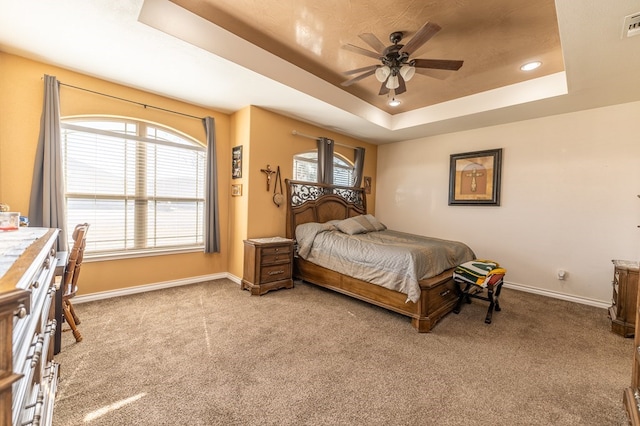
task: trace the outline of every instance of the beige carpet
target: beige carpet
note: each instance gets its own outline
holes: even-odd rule
[[[621,425],[626,423],[621,394],[630,381],[633,341],[612,333],[605,310],[505,289],[501,297],[503,312],[496,312],[491,326],[483,322],[487,303],[475,300],[458,315],[449,314],[428,334],[415,333],[408,318],[299,281],[294,289],[272,292],[260,297],[251,295],[229,280],[221,280],[77,305],[84,341],[76,344],[70,332],[63,333],[63,348],[57,359],[61,364],[61,374],[54,414],[54,425],[530,425]]]

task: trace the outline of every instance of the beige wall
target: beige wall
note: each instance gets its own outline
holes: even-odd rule
[[[44,84],[42,78],[46,74],[56,76],[60,82],[200,117],[209,115],[215,117],[218,156],[220,216],[221,230],[227,230],[230,164],[229,117],[224,114],[118,85],[63,69],[0,52],[0,200],[10,205],[12,209],[27,214],[35,153],[40,124]],[[221,237],[222,251],[218,254],[194,253],[97,262],[87,261],[83,267],[82,282],[79,295],[226,272],[228,260],[227,236]],[[62,116],[97,114],[108,114],[133,117],[166,124],[204,142],[204,129],[201,121],[124,102],[62,86],[60,90]]]
[[[390,228],[467,242],[478,257],[496,259],[508,269],[506,281],[532,291],[604,306],[611,303],[612,259],[640,260],[640,200],[637,196],[640,192],[640,146],[637,133],[640,102],[596,109],[380,146],[378,168],[377,215]],[[502,202],[499,207],[448,206],[449,168],[450,154],[503,147]],[[557,269],[568,270],[566,281],[557,280]]]
[[[255,107],[247,107],[229,116],[225,114],[119,85],[60,68],[0,52],[0,201],[11,205],[12,209],[27,213],[43,96],[43,74],[54,75],[63,83],[199,117],[214,116],[216,123],[221,240],[222,250],[220,254],[192,253],[107,261],[87,261],[83,267],[80,295],[227,272],[239,278],[243,277],[243,239],[285,234],[285,206],[278,207],[272,202],[273,180],[270,192],[266,191],[265,174],[259,171],[269,163],[273,169],[280,166],[283,179],[292,177],[292,155],[315,148],[315,141],[292,135],[294,129],[309,135],[330,137],[342,144],[366,147],[364,175],[373,177],[373,190],[367,201],[372,213],[375,202],[377,147],[360,141]],[[132,117],[165,124],[204,142],[204,131],[201,121],[156,110],[62,86],[61,91],[61,115],[68,116],[97,114]],[[243,173],[240,179],[231,179],[231,147],[243,145]],[[337,146],[336,151],[353,161],[353,149]],[[242,184],[242,196],[231,197],[231,184]]]

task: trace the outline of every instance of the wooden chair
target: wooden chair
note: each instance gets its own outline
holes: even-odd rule
[[[90,225],[87,223],[76,225],[72,237],[74,241],[73,246],[69,254],[69,258],[62,279],[61,287],[63,303],[62,303],[64,319],[69,325],[77,342],[82,341],[82,336],[76,326],[80,324],[80,320],[76,314],[70,299],[76,295],[78,289],[77,282],[82,264],[86,240],[86,235]]]

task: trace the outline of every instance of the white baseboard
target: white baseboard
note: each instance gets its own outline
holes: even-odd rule
[[[238,284],[241,282],[239,278],[229,273],[219,273],[215,274],[192,277],[184,279],[163,282],[144,285],[126,288],[83,295],[74,296],[73,303],[75,304],[123,296],[173,287],[193,284],[201,282],[226,278]]]
[[[607,309],[611,306],[611,303],[593,299],[577,296],[567,294],[544,289],[537,288],[515,283],[510,283],[505,281],[503,285],[504,287],[516,290],[540,295],[581,304]]]
[[[108,291],[76,296],[73,301],[75,303],[81,303],[123,296],[173,287],[226,278],[234,282],[239,285],[242,283],[240,278],[227,272],[201,276],[192,277],[184,279],[163,282]],[[505,281],[503,287],[558,299],[605,309],[609,309],[610,303],[598,300],[565,294],[563,293],[542,289]]]

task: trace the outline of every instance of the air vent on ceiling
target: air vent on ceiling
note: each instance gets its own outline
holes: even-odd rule
[[[640,12],[633,14],[625,17],[624,22],[622,38],[626,38],[631,37],[636,35],[640,35]]]

